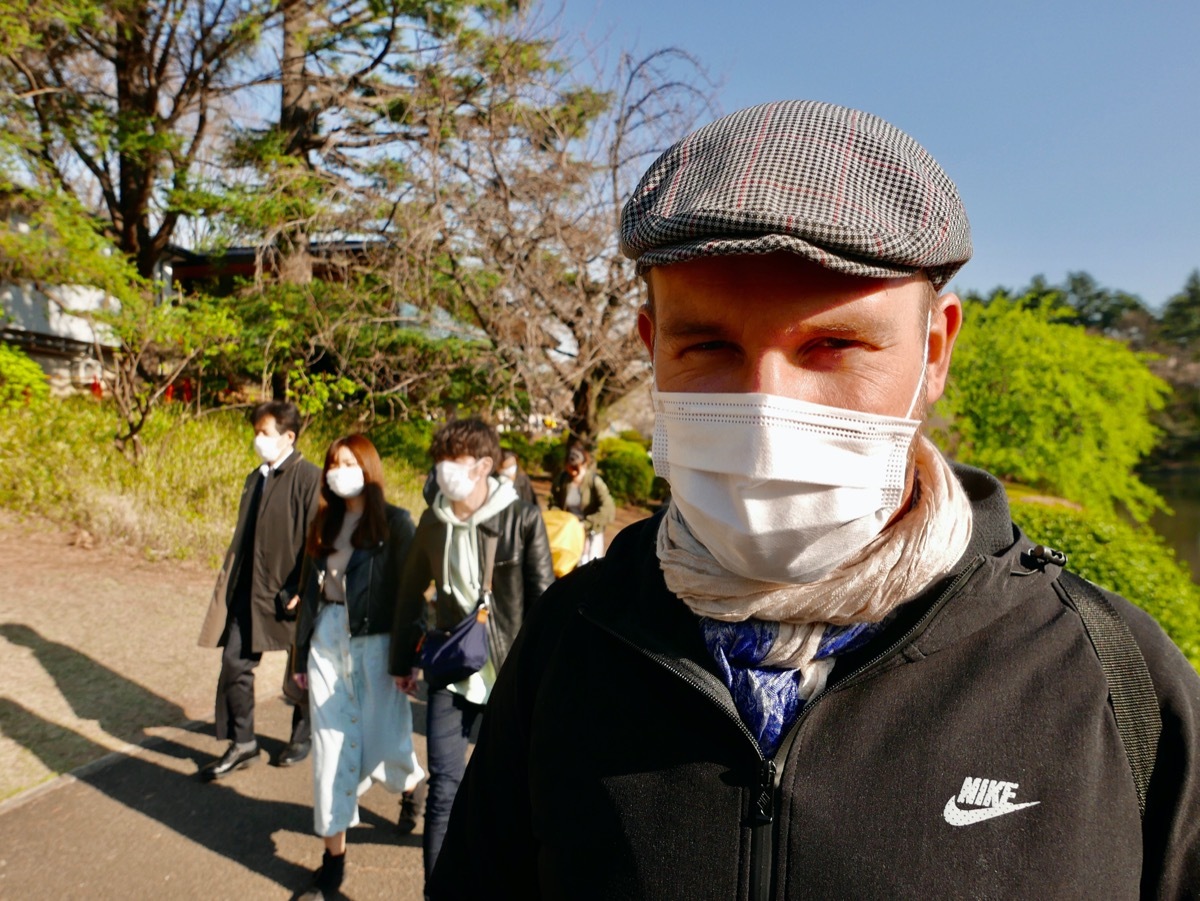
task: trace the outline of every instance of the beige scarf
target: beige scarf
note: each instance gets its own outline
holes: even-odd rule
[[[951,569],[968,547],[973,517],[968,499],[943,456],[927,438],[918,435],[915,451],[917,489],[913,506],[859,552],[814,583],[782,584],[748,579],[725,570],[690,532],[677,507],[672,503],[659,528],[657,552],[668,588],[698,615],[735,623],[752,618],[780,623],[779,635],[763,663],[769,666],[801,670],[802,697],[810,697],[823,686],[832,661],[812,661],[826,626],[881,621],[898,605],[914,597]]]

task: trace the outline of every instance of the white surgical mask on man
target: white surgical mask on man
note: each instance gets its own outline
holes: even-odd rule
[[[673,499],[692,533],[724,568],[752,580],[797,584],[818,580],[878,536],[898,509],[905,492],[909,450],[921,421],[911,418],[925,385],[924,369],[905,417],[889,417],[765,394],[654,392],[656,422],[652,452],[656,473],[670,482]]]
[[[261,459],[266,463],[270,464],[277,460],[284,450],[285,437],[262,434],[256,434],[254,441],[254,449]]]
[[[344,499],[356,497],[364,491],[365,479],[362,468],[358,466],[339,466],[326,471],[326,481],[331,491],[336,495]]]
[[[451,501],[461,501],[466,499],[476,487],[479,479],[471,474],[478,461],[473,461],[469,463],[462,463],[451,460],[445,460],[437,463],[435,468],[437,485],[442,494]]]

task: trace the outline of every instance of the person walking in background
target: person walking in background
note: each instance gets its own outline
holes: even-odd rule
[[[580,565],[604,556],[604,531],[615,520],[615,506],[608,487],[596,471],[589,453],[582,445],[573,442],[568,447],[564,469],[556,477],[551,488],[550,508],[565,510],[574,514],[584,523],[588,534]]]
[[[501,454],[496,431],[477,418],[448,423],[435,434],[431,446],[439,490],[430,508],[422,513],[403,576],[392,636],[390,669],[399,687],[411,694],[417,690],[418,648],[426,632],[426,592],[431,582],[436,584],[434,619],[438,630],[451,630],[467,618],[476,616],[479,602],[491,588],[487,617],[488,655],[482,669],[449,685],[428,674],[427,749],[429,776],[423,843],[425,873],[427,881],[438,855],[455,796],[464,771],[469,738],[486,705],[495,679],[531,605],[554,580],[550,551],[541,515],[536,507],[520,500],[513,485],[494,478],[493,469]]]
[[[518,458],[515,452],[510,449],[503,449],[501,453],[501,458],[498,476],[499,481],[511,483],[516,491],[518,499],[538,507],[538,501],[530,478],[520,467]]]
[[[413,792],[424,776],[413,749],[412,714],[408,697],[396,687],[388,671],[388,648],[401,574],[416,529],[407,510],[386,504],[380,457],[368,438],[358,434],[336,439],[327,450],[319,501],[308,539],[296,633],[295,682],[312,693],[314,830],[324,840],[325,850],[308,897],[319,898],[335,893],[343,882],[347,829],[359,823],[358,797],[376,781],[394,793]]]
[[[254,449],[264,463],[247,476],[241,498],[236,527],[209,605],[199,641],[201,647],[224,647],[215,703],[215,731],[217,740],[230,742],[224,754],[201,768],[202,779],[217,780],[256,761],[260,754],[254,730],[254,672],[264,651],[289,650],[293,642],[295,613],[306,535],[316,510],[321,471],[294,448],[302,426],[297,408],[289,402],[271,401],[256,406],[249,417],[254,429]],[[306,758],[310,749],[310,732],[306,697],[295,705],[290,742],[275,763],[286,767]]]

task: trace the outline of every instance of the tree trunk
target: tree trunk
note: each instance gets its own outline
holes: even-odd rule
[[[149,9],[144,5],[134,8],[126,19],[118,24],[118,34],[114,43],[117,101],[119,157],[118,188],[120,220],[117,224],[119,248],[135,262],[139,274],[147,278],[153,275],[157,254],[149,226],[149,203],[159,151],[145,147],[146,130],[154,127],[158,94],[151,82],[154,65],[152,50],[148,45]]]
[[[306,71],[306,36],[309,20],[309,0],[296,0],[283,5],[280,130],[284,137],[284,151],[286,155],[301,159],[311,168],[308,152],[315,131],[316,117],[306,103],[307,76]],[[291,284],[307,284],[313,280],[312,259],[309,250],[309,236],[305,227],[298,225],[280,235],[278,246],[280,255],[278,276],[281,282]]]

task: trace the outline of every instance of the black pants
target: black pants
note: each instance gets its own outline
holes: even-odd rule
[[[254,719],[255,696],[254,689],[254,671],[261,660],[262,654],[252,652],[246,645],[244,639],[249,630],[247,618],[230,614],[215,702],[215,729],[218,740],[233,740],[242,744],[255,740]],[[296,704],[293,709],[291,743],[297,743],[310,741],[311,727],[308,713],[307,692],[304,701]]]

